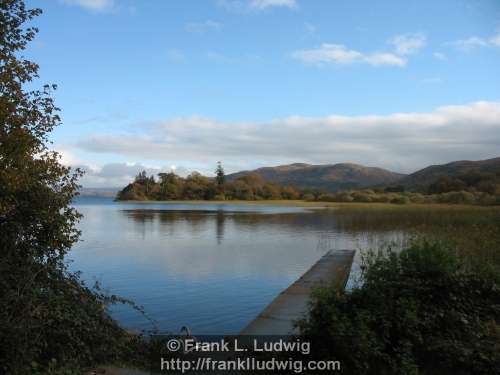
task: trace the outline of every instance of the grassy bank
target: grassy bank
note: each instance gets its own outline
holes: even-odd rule
[[[343,230],[358,233],[368,232],[375,233],[383,233],[389,231],[400,231],[407,234],[408,239],[423,238],[431,241],[447,243],[469,267],[490,271],[500,276],[500,208],[496,207],[463,206],[449,205],[407,205],[403,206],[385,205],[359,205],[355,206],[349,204],[337,207],[336,214],[338,224]]]

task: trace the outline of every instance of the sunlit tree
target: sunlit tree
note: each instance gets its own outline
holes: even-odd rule
[[[79,187],[77,183],[80,172],[61,165],[59,155],[50,149],[49,134],[61,121],[51,95],[56,86],[45,85],[41,90],[27,89],[34,87],[38,78],[38,64],[23,58],[23,52],[38,30],[25,24],[41,13],[41,9],[27,9],[23,0],[1,0],[0,5],[0,299],[0,374],[23,374],[42,371],[56,364],[88,365],[95,360],[104,360],[114,346],[109,344],[124,331],[111,320],[104,309],[105,298],[85,287],[77,275],[69,272],[64,257],[79,238],[79,232],[76,226],[80,214],[70,205]]]
[[[225,182],[225,172],[220,161],[217,163],[217,167],[215,172],[216,174],[216,181],[219,188],[222,188]]]

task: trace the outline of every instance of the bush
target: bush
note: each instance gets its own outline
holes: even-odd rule
[[[496,204],[497,198],[496,200],[496,196],[486,193],[480,193],[480,194],[477,199],[477,203],[483,205],[491,205]]]
[[[440,194],[433,195],[435,201],[439,203],[464,204],[473,204],[477,202],[477,200],[481,193],[473,193],[466,191],[451,191],[453,192],[448,192]]]
[[[315,200],[315,196],[314,195],[310,193],[307,193],[303,195],[302,199],[306,201],[313,201]]]
[[[397,204],[406,204],[410,203],[410,199],[406,196],[400,195],[398,195],[396,196],[390,200],[390,203]]]
[[[334,202],[339,201],[338,199],[338,195],[329,193],[324,193],[326,194],[322,194],[316,199],[319,201],[330,202]]]
[[[333,288],[325,288],[315,292],[311,306],[309,317],[298,323],[301,333],[312,337],[316,358],[340,360],[345,374],[500,374],[500,289],[494,277],[471,271],[452,249],[440,243],[421,242],[415,244],[399,253],[390,251],[373,254],[364,260],[363,273],[363,284],[349,292],[342,292]]]
[[[369,192],[353,192],[352,195],[354,202],[366,202],[364,203],[372,202],[373,200],[373,193],[370,194]]]
[[[281,189],[281,195],[282,199],[287,199],[291,200],[298,199],[300,196],[300,194],[295,188],[287,186]]]
[[[136,183],[132,183],[134,184],[129,184],[128,186],[118,193],[117,198],[119,200],[147,200],[147,196],[145,195],[143,187],[140,184]]]
[[[425,196],[419,193],[413,193],[411,194],[410,194],[409,198],[412,203],[424,203],[425,201]]]
[[[388,203],[390,200],[390,196],[387,194],[380,194],[375,197],[374,202],[381,203]]]
[[[351,202],[354,200],[350,192],[340,192],[335,195],[336,202]]]

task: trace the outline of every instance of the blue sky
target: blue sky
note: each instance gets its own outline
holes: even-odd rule
[[[181,175],[196,169],[210,175],[219,159],[229,172],[262,166],[299,162],[322,163],[352,162],[409,172],[428,165],[460,159],[477,159],[500,156],[500,2],[493,0],[390,1],[248,0],[161,1],[157,0],[28,0],[27,5],[42,7],[45,13],[34,22],[41,31],[26,54],[40,64],[42,81],[59,84],[55,95],[65,123],[53,133],[54,148],[62,152],[65,164],[84,166],[88,173],[83,182],[85,186],[121,186],[142,167],[153,173],[175,167]]]

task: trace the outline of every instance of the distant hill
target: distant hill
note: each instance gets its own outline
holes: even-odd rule
[[[238,177],[250,174],[256,174],[262,177],[264,180],[282,185],[294,186],[300,188],[306,188],[315,189],[323,191],[334,191],[364,188],[377,185],[391,185],[402,179],[405,175],[374,167],[368,167],[350,163],[346,163],[323,165],[315,165],[300,163],[278,166],[274,167],[265,167],[249,171],[243,171],[227,175],[228,180],[232,181]]]
[[[79,192],[81,196],[106,197],[115,197],[118,192],[121,188],[114,188],[110,187],[108,188],[81,188]]]
[[[408,175],[396,183],[396,184],[404,187],[409,190],[422,190],[434,183],[439,179],[445,177],[456,177],[473,172],[490,173],[500,173],[500,157],[477,161],[457,161],[440,165],[432,165]]]

